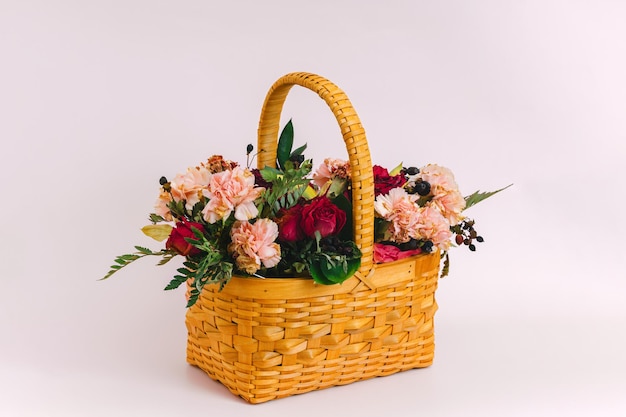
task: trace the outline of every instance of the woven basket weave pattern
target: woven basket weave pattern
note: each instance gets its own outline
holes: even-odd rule
[[[336,86],[324,78],[309,73],[293,73],[281,78],[270,89],[263,107],[259,129],[259,167],[275,165],[280,114],[287,94],[293,85],[299,85],[318,93],[330,107],[339,123],[351,163],[354,225],[354,240],[363,252],[363,261],[358,272],[342,284],[330,286],[317,285],[310,279],[257,279],[234,277],[221,293],[213,286],[206,286],[196,304],[189,309],[186,318],[188,337],[187,360],[227,387],[230,391],[251,403],[259,403],[283,397],[430,365],[434,355],[434,339],[433,320],[437,306],[434,298],[439,270],[439,253],[416,256],[383,265],[373,265],[373,212],[374,193],[371,161],[364,130],[347,96]]]

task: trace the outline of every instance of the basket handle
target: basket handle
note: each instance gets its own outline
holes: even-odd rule
[[[353,217],[353,233],[355,242],[362,252],[362,260],[357,275],[367,277],[373,267],[374,219],[374,184],[371,157],[364,129],[356,112],[346,94],[337,86],[323,77],[305,72],[298,72],[285,75],[277,80],[268,91],[262,108],[258,131],[258,167],[262,168],[266,166],[275,167],[277,154],[277,145],[281,112],[288,93],[294,85],[302,86],[318,94],[326,103],[333,113],[340,127],[348,154],[351,170]]]

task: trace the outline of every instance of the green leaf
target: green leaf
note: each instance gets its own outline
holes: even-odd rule
[[[512,186],[513,184],[507,186],[498,190],[489,192],[485,192],[477,191],[470,195],[465,197],[466,203],[466,209],[504,190]]]
[[[172,290],[178,288],[179,286],[187,281],[187,277],[180,275],[176,275],[164,289],[165,290]]]
[[[348,187],[349,181],[344,178],[335,177],[333,178],[329,187],[326,195],[331,199],[343,194]]]
[[[276,180],[282,173],[280,170],[267,166],[260,170],[260,173],[262,177],[265,181],[272,182]]]
[[[321,253],[316,253],[309,262],[309,270],[315,282],[321,284],[326,285],[337,284],[341,283],[352,276],[358,269],[361,263],[360,256],[354,258],[348,259],[344,255],[339,256],[335,255],[331,256]]]
[[[342,193],[332,199],[332,203],[336,205],[340,209],[345,212],[346,216],[346,221],[344,226],[338,235],[339,239],[346,241],[353,239],[353,221],[352,204],[350,200],[346,198],[344,194]]]
[[[163,256],[163,258],[156,264],[159,266],[165,265],[167,263],[172,259],[178,255],[174,253],[170,254],[167,254]]]
[[[112,265],[106,275],[102,278],[100,280],[106,279],[124,267],[137,260],[146,256],[158,256],[169,257],[174,256],[171,251],[163,250],[154,252],[149,249],[139,246],[135,246],[138,252],[130,254],[125,254],[117,256],[114,260],[115,264]]]
[[[394,176],[399,175],[403,167],[403,163],[402,162],[394,168],[390,171],[389,170],[389,174],[390,176]]]
[[[140,246],[134,246],[136,250],[142,253],[142,254],[151,255],[153,254],[153,251],[147,248]]]
[[[304,144],[292,152],[291,151],[290,158],[296,157],[302,154],[307,147],[307,144]]]
[[[190,297],[189,299],[186,307],[189,308],[193,306],[196,302],[200,294],[200,291],[193,287],[191,287],[190,293]]]
[[[173,228],[170,224],[152,224],[144,226],[141,230],[144,234],[160,242],[168,238]]]
[[[188,278],[188,277],[193,276],[193,271],[190,270],[186,268],[181,268],[177,269],[177,273],[178,272]]]
[[[293,125],[290,119],[281,132],[277,147],[277,161],[280,168],[284,170],[285,164],[291,154],[292,149],[293,145],[294,132]]]
[[[154,213],[151,213],[149,216],[149,220],[153,223],[155,224],[161,222],[166,221],[163,217]]]
[[[327,278],[323,272],[321,266],[316,262],[309,262],[309,270],[313,279],[315,283],[325,285],[332,285],[336,283]]]
[[[443,256],[444,260],[441,272],[440,278],[442,278],[446,277],[449,273],[450,264],[448,251],[442,253],[442,258]]]

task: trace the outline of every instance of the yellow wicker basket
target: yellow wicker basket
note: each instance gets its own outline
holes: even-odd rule
[[[354,240],[364,254],[359,272],[340,285],[324,286],[304,278],[264,279],[234,277],[221,293],[213,286],[206,286],[196,304],[188,310],[186,317],[188,332],[187,360],[227,387],[231,392],[251,403],[260,403],[293,395],[430,365],[434,355],[433,319],[437,306],[434,298],[439,272],[439,253],[424,254],[385,264],[373,264],[373,246],[374,192],[372,166],[364,129],[350,101],[343,91],[325,78],[309,73],[292,73],[280,78],[269,90],[262,109],[259,128],[259,167],[275,165],[280,114],[288,92],[295,84],[307,88],[317,93],[328,105],[338,121],[350,159],[352,177]]]

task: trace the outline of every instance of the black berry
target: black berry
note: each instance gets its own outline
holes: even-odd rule
[[[415,185],[415,190],[419,196],[426,196],[430,193],[431,189],[431,184],[425,181],[418,181]]]

